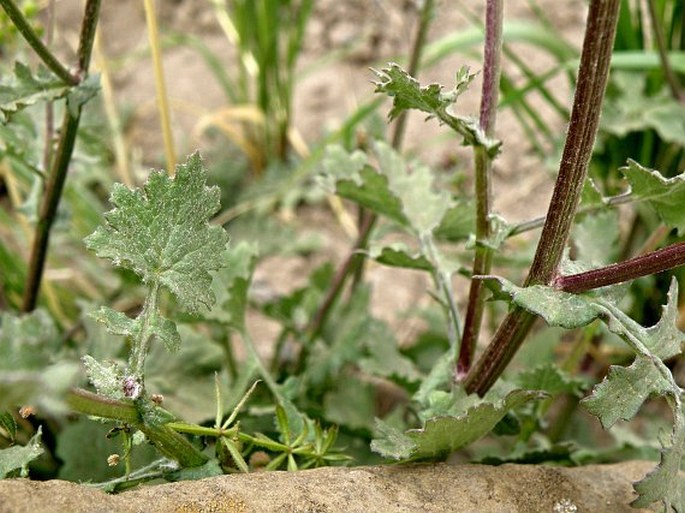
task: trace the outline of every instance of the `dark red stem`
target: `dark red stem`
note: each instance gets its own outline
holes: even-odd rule
[[[685,242],[679,242],[664,248],[618,263],[576,274],[564,276],[559,276],[553,281],[553,286],[567,292],[578,293],[602,287],[632,280],[641,277],[665,271],[685,264]]]

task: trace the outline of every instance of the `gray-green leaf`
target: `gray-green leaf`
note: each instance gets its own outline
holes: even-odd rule
[[[44,451],[41,444],[41,428],[39,427],[36,433],[25,446],[12,446],[8,448],[0,450],[0,479],[6,478],[11,472],[18,470],[21,477],[28,477],[28,464],[32,461],[40,456]]]
[[[677,229],[680,236],[685,232],[685,209],[681,208],[685,200],[685,172],[671,178],[666,178],[658,171],[644,167],[632,160],[628,160],[628,166],[621,168],[621,170],[631,186],[632,192],[635,197],[645,201],[654,209],[664,223]]]
[[[133,270],[147,283],[158,283],[167,287],[176,297],[181,305],[191,312],[196,312],[202,305],[210,307],[214,301],[211,285],[212,279],[210,272],[224,266],[223,255],[229,237],[222,227],[208,225],[209,218],[219,210],[219,188],[206,186],[206,172],[199,156],[196,152],[183,164],[177,166],[176,177],[170,178],[164,171],[153,171],[142,189],[131,190],[120,184],[115,185],[111,198],[114,209],[105,214],[106,223],[85,239],[88,247],[102,257],[111,259],[115,265]]]
[[[463,67],[457,72],[455,88],[444,93],[442,86],[438,84],[432,84],[422,87],[417,80],[412,77],[397,64],[391,63],[388,67],[381,70],[374,70],[380,81],[376,83],[376,92],[384,92],[393,98],[393,106],[389,114],[390,121],[406,110],[415,109],[427,113],[429,118],[435,117],[442,123],[446,124],[463,137],[465,144],[484,147],[491,157],[495,157],[499,151],[502,142],[487,137],[475,119],[451,114],[448,110],[457,100],[458,96],[467,88],[475,76],[469,72],[467,67]]]

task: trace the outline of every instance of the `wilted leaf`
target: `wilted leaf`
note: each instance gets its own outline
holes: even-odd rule
[[[666,178],[658,171],[644,167],[632,160],[628,160],[628,166],[620,169],[630,184],[633,195],[649,204],[657,213],[664,223],[677,229],[679,234],[685,233],[685,209],[681,208],[685,200],[685,172],[672,178]]]
[[[85,239],[88,247],[102,257],[111,259],[115,265],[133,270],[148,284],[158,283],[167,287],[176,297],[181,305],[193,313],[202,305],[210,307],[214,301],[211,285],[212,279],[210,272],[224,266],[223,256],[229,237],[221,226],[209,226],[208,219],[219,210],[219,188],[206,186],[206,172],[199,156],[196,152],[184,164],[177,166],[176,177],[170,178],[164,171],[153,171],[142,189],[131,190],[120,184],[115,184],[111,197],[114,209],[105,214],[106,223]]]

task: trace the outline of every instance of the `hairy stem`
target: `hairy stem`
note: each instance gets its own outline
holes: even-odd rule
[[[597,129],[606,86],[620,4],[620,0],[592,0],[589,7],[585,34],[578,75],[578,80],[571,117],[559,171],[545,223],[525,285],[548,284],[555,278],[580,197],[588,166]],[[535,317],[516,306],[508,314],[496,332],[491,343],[467,376],[464,383],[468,393],[485,394],[505,369],[522,343],[533,323]]]
[[[39,218],[36,226],[30,259],[26,286],[23,298],[22,311],[26,312],[31,311],[35,308],[44,270],[51,228],[57,212],[73,151],[80,120],[81,105],[74,109],[66,108],[65,111],[57,149],[47,180],[39,211]],[[95,30],[97,24],[101,0],[88,0],[85,9],[78,51],[79,77],[83,77],[87,71],[90,60]]]
[[[503,0],[488,0],[486,8],[485,40],[482,89],[480,113],[480,127],[489,138],[494,134],[501,68],[502,30],[503,20]],[[493,249],[484,242],[492,236],[490,215],[492,199],[490,177],[492,166],[492,160],[485,148],[476,146],[474,150],[475,164],[476,216],[476,238],[477,242],[472,271],[473,276],[489,274],[492,265]],[[456,368],[456,376],[458,380],[466,375],[470,369],[475,352],[485,307],[483,282],[479,280],[471,280],[468,303],[463,332]]]
[[[113,400],[82,389],[72,389],[67,396],[67,403],[71,409],[82,414],[105,418],[113,420],[130,425],[143,432],[147,437],[164,455],[177,461],[184,467],[191,467],[203,464],[209,459],[186,439],[166,424],[159,424],[148,412],[156,407],[146,399],[142,399],[137,402]]]
[[[555,278],[553,282],[554,286],[567,292],[578,293],[606,286],[624,282],[665,271],[685,264],[685,242],[680,242],[658,250],[621,262],[579,273]]]
[[[132,342],[132,347],[129,360],[129,371],[131,375],[139,384],[144,385],[144,370],[145,360],[149,351],[153,336],[151,326],[154,316],[158,315],[158,302],[160,290],[160,285],[157,281],[150,285],[146,299],[142,310],[140,316],[142,326],[139,334]]]
[[[51,70],[67,84],[76,85],[80,81],[79,77],[70,73],[46,46],[30,25],[22,13],[13,0],[0,0],[0,4],[14,25],[28,43],[48,68]]]

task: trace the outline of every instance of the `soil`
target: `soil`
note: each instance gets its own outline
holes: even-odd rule
[[[632,513],[659,511],[657,507],[649,509],[633,509],[628,505],[635,497],[630,483],[642,477],[653,465],[646,462],[628,462],[619,464],[564,468],[509,464],[498,467],[475,465],[454,466],[445,464],[414,466],[394,466],[347,468],[325,468],[295,472],[272,472],[225,476],[142,488],[112,496],[91,488],[64,481],[37,482],[26,480],[0,481],[0,513],[169,513],[476,513],[581,513],[585,512]]]

